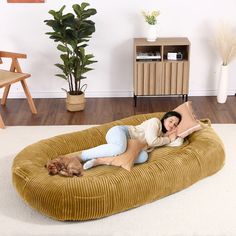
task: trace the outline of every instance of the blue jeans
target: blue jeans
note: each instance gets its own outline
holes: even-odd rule
[[[86,161],[97,158],[102,157],[116,156],[125,152],[127,148],[127,142],[130,138],[127,126],[114,126],[107,131],[106,138],[107,144],[105,144],[89,149],[82,151],[81,156],[83,161]],[[146,162],[148,158],[148,154],[146,151],[142,150],[139,154],[134,163],[141,163]]]

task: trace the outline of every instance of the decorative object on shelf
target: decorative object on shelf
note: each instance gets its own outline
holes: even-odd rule
[[[136,60],[141,61],[160,61],[161,59],[161,57],[160,52],[147,52],[149,53],[143,52],[144,53],[140,52],[138,54],[137,52]]]
[[[95,31],[95,23],[87,18],[97,13],[96,9],[92,8],[87,8],[90,4],[84,2],[80,5],[75,3],[72,7],[75,14],[71,13],[62,14],[65,8],[65,4],[59,11],[50,10],[49,12],[53,17],[53,19],[43,21],[54,30],[45,34],[49,34],[51,39],[58,43],[57,48],[61,53],[60,57],[62,61],[62,64],[55,64],[58,68],[62,70],[62,74],[57,74],[55,75],[61,78],[67,80],[69,87],[69,91],[65,90],[67,94],[66,106],[68,111],[79,111],[84,109],[85,103],[84,92],[87,86],[87,84],[82,85],[81,81],[86,78],[84,74],[93,69],[89,67],[89,65],[98,61],[92,60],[94,58],[93,54],[86,54],[85,47],[88,46],[87,43]]]
[[[183,60],[183,56],[182,52],[168,52],[167,55],[167,60]]]
[[[236,56],[236,34],[235,34],[230,26],[224,23],[220,27],[216,35],[216,37],[215,44],[222,61],[222,66],[221,64],[220,72],[217,89],[217,102],[220,103],[225,103],[227,99],[228,81],[228,68],[229,64]]]
[[[156,41],[157,35],[157,30],[156,26],[157,22],[157,18],[160,14],[160,11],[152,11],[151,13],[143,11],[142,10],[143,17],[144,15],[145,20],[148,24],[147,35],[147,41],[152,42]]]
[[[222,63],[220,70],[218,81],[217,94],[217,102],[220,103],[225,103],[227,99],[228,82],[228,65],[223,65]]]

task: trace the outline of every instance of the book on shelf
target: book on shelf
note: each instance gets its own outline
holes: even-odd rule
[[[138,53],[136,57],[137,60],[161,60],[161,57],[160,52],[156,52],[154,53]]]

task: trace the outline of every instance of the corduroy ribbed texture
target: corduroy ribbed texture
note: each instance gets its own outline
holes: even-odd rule
[[[71,178],[61,177],[57,175],[51,177],[44,166],[48,161],[61,155],[85,149],[105,143],[105,135],[108,129],[113,126],[123,124],[135,125],[139,124],[143,121],[152,117],[161,117],[164,113],[151,113],[153,114],[138,115],[92,128],[82,131],[66,134],[47,139],[31,145],[22,150],[16,157],[12,167],[13,183],[18,192],[21,196],[31,207],[48,216],[58,220],[86,220],[99,218],[130,209],[153,201],[181,190],[191,185],[199,180],[216,172],[224,166],[225,154],[223,144],[210,125],[202,123],[203,129],[194,133],[187,137],[184,144],[179,147],[159,147],[149,154],[149,160],[145,163],[135,165],[130,173],[123,168],[112,166],[99,166],[86,171],[83,177],[75,177]]]

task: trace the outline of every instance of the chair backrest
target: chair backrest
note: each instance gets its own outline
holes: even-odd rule
[[[11,61],[10,71],[14,72],[18,72],[22,73],[22,71],[19,64],[18,59],[19,58],[27,58],[27,55],[26,54],[18,53],[8,52],[4,51],[0,51],[0,63],[3,63],[1,58],[9,58],[13,61]]]

